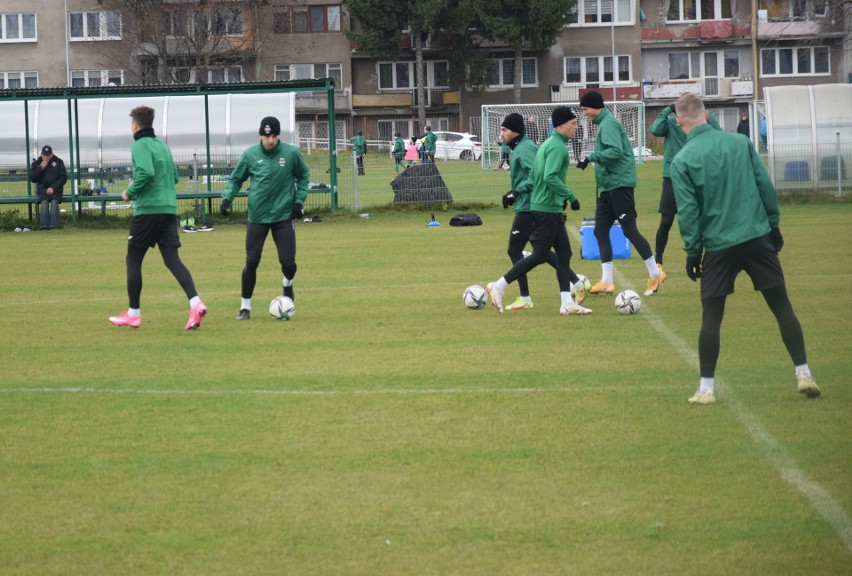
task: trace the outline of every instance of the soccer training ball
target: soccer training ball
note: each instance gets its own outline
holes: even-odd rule
[[[278,320],[290,320],[295,313],[295,304],[293,300],[288,297],[282,295],[276,297],[270,302],[269,309],[270,316]]]
[[[472,285],[465,289],[463,296],[463,303],[470,309],[479,309],[484,307],[488,301],[487,292],[482,286],[476,285]]]
[[[640,310],[642,301],[639,295],[635,292],[631,290],[624,290],[617,295],[615,299],[615,306],[618,312],[624,315],[631,315],[636,313]]]
[[[579,281],[582,285],[584,289],[588,294],[592,286],[590,280],[586,276],[581,274],[577,274]],[[576,299],[577,293],[576,295],[577,289],[573,283],[571,287],[571,292],[572,298]]]

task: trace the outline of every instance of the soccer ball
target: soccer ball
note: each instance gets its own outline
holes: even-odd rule
[[[617,295],[615,299],[615,306],[618,312],[624,315],[631,315],[636,313],[640,310],[642,301],[639,295],[635,292],[631,290],[624,290]]]
[[[479,309],[484,307],[488,301],[487,292],[482,286],[476,285],[472,285],[465,289],[463,296],[463,303],[470,309]]]
[[[577,274],[579,281],[581,282],[584,289],[588,294],[592,286],[591,282],[586,276],[581,274]],[[572,284],[571,288],[571,292],[572,298],[576,299],[577,293],[576,295],[577,290],[576,286]]]
[[[270,316],[278,320],[289,320],[295,315],[295,304],[293,300],[288,297],[282,295],[276,297],[270,302],[269,309]]]

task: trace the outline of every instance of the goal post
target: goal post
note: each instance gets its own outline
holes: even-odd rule
[[[483,168],[494,168],[499,164],[501,152],[499,143],[501,123],[509,113],[519,113],[524,119],[527,136],[539,146],[552,133],[551,114],[557,106],[569,106],[578,118],[578,131],[569,146],[572,160],[575,161],[593,152],[597,129],[596,125],[583,116],[578,102],[555,102],[554,103],[524,104],[483,105],[481,114],[483,151],[481,161]],[[634,151],[634,155],[637,163],[644,163],[645,135],[644,102],[605,102],[605,107],[624,127]]]

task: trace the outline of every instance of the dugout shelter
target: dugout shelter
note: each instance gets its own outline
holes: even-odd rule
[[[325,92],[328,105],[329,131],[328,175],[331,210],[337,210],[337,184],[334,95],[334,78],[322,79],[237,83],[105,86],[101,87],[19,88],[0,90],[0,123],[4,128],[0,136],[0,165],[20,167],[26,171],[27,196],[17,199],[31,210],[35,198],[29,178],[29,165],[44,144],[51,144],[56,150],[67,149],[66,161],[68,169],[73,222],[79,215],[81,180],[86,179],[91,169],[101,170],[122,162],[126,165],[131,143],[129,111],[136,106],[146,105],[156,109],[155,131],[170,147],[174,156],[193,156],[200,162],[199,180],[206,185],[206,191],[195,191],[196,197],[209,199],[219,195],[211,189],[214,178],[212,167],[216,156],[236,157],[248,146],[258,141],[257,128],[262,117],[270,115],[278,116],[282,126],[281,139],[296,146],[295,97],[296,92]],[[14,203],[16,199],[0,197],[0,201],[7,204]]]

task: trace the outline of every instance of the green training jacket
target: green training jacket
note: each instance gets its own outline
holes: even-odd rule
[[[513,148],[506,146],[512,153],[510,161],[510,177],[512,190],[519,193],[514,205],[515,212],[530,212],[531,194],[533,187],[533,178],[532,174],[538,148],[526,135],[521,135]]]
[[[600,193],[623,187],[635,188],[637,179],[634,155],[629,139],[623,126],[604,108],[594,121],[597,131],[594,152],[588,156],[589,160],[595,163],[595,173],[597,188]]]
[[[664,151],[663,177],[670,177],[670,171],[671,163],[675,156],[682,148],[685,144],[687,139],[686,135],[677,123],[676,115],[673,115],[671,107],[667,106],[661,110],[657,117],[648,130],[655,136],[665,138]],[[710,111],[707,123],[713,128],[717,130],[721,130],[714,114]]]
[[[350,139],[351,142],[356,155],[361,156],[366,154],[366,141],[364,137],[360,135],[356,135]]]
[[[574,193],[566,186],[566,178],[570,160],[568,151],[566,146],[568,139],[556,130],[544,141],[536,154],[533,171],[533,188],[531,196],[531,211],[558,213],[563,211],[563,203],[567,199],[569,203],[576,199]]]
[[[715,130],[705,123],[693,129],[688,136],[686,144],[673,160],[671,176],[678,210],[678,220],[685,251],[690,256],[699,256],[702,251],[713,252],[729,248],[767,234],[779,225],[780,217],[775,189],[751,141],[741,135]]]
[[[310,176],[309,169],[299,149],[289,144],[280,141],[270,152],[264,149],[262,143],[255,144],[244,151],[237,165],[229,177],[228,184],[221,197],[231,201],[247,179],[252,178],[248,198],[248,222],[269,224],[291,219],[293,204],[304,204],[307,194]]]
[[[132,169],[133,183],[128,187],[126,194],[134,203],[134,215],[171,214],[177,215],[177,202],[175,186],[178,180],[177,170],[169,148],[163,141],[152,135],[140,137],[131,145]]]
[[[424,150],[433,154],[433,156],[436,150],[436,145],[437,137],[432,131],[427,131],[425,135],[422,140]]]
[[[392,152],[393,157],[398,161],[403,159],[405,152],[405,144],[401,137],[396,138]]]

